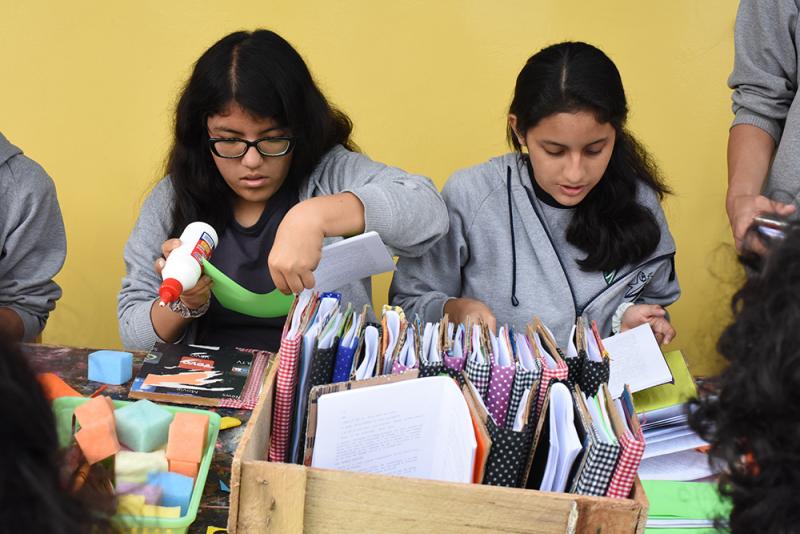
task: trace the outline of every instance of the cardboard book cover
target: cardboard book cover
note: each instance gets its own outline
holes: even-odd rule
[[[240,399],[251,373],[255,354],[232,348],[219,348],[179,344],[169,344],[158,342],[148,353],[131,387],[129,398],[148,399],[156,401],[211,406],[218,406],[224,399]]]

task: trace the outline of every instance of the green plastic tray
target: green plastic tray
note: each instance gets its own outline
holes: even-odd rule
[[[209,419],[209,425],[206,446],[198,472],[189,506],[185,515],[175,519],[124,515],[115,516],[119,526],[126,528],[131,532],[153,534],[181,534],[187,532],[190,525],[195,520],[213,455],[220,426],[220,415],[209,411],[158,404],[163,408],[173,413],[182,412],[198,413],[208,415]],[[88,401],[90,398],[76,397],[60,397],[53,402],[53,409],[55,416],[59,442],[62,447],[68,446],[72,439],[72,416],[76,407]],[[116,409],[131,403],[127,401],[119,401],[113,400]]]

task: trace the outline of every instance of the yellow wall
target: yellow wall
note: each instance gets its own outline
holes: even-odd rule
[[[46,168],[56,182],[67,228],[69,251],[66,266],[57,279],[65,291],[43,337],[46,342],[98,347],[117,347],[116,296],[123,274],[122,249],[146,190],[161,175],[176,94],[197,57],[218,38],[234,30],[268,27],[282,34],[300,50],[327,95],[354,119],[356,142],[372,157],[433,178],[440,187],[453,171],[504,152],[505,115],[516,75],[528,56],[545,45],[567,39],[586,40],[604,49],[620,67],[632,110],[631,128],[655,155],[675,193],[665,207],[678,246],[677,267],[684,294],[671,311],[679,336],[673,346],[684,348],[696,372],[705,374],[716,367],[713,342],[731,290],[730,279],[732,254],[719,246],[729,240],[723,208],[726,134],[731,117],[726,79],[732,64],[732,34],[736,5],[733,0],[673,0],[669,2],[560,0],[488,1],[265,1],[213,2],[148,0],[133,2],[74,2],[5,2],[0,21],[0,130]],[[385,301],[386,277],[376,287],[376,303]]]

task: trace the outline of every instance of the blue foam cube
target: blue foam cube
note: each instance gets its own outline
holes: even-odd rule
[[[162,494],[160,506],[169,507],[181,506],[181,516],[186,515],[192,494],[194,481],[193,478],[173,472],[154,472],[149,474],[148,473],[147,484],[158,486],[162,489]]]
[[[114,411],[118,441],[136,452],[151,452],[163,446],[167,443],[169,427],[174,415],[169,411],[148,400],[140,400]]]
[[[88,357],[88,380],[113,385],[119,385],[127,382],[131,379],[133,366],[133,356],[131,352],[126,352],[107,350],[101,350],[90,353]]]

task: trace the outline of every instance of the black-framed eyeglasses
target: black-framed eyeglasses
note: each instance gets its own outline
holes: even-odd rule
[[[235,159],[244,156],[251,147],[255,147],[258,152],[263,156],[268,157],[278,157],[288,154],[292,149],[295,143],[295,138],[290,136],[278,136],[276,137],[265,137],[252,141],[236,138],[210,138],[208,141],[212,153],[221,158]]]

